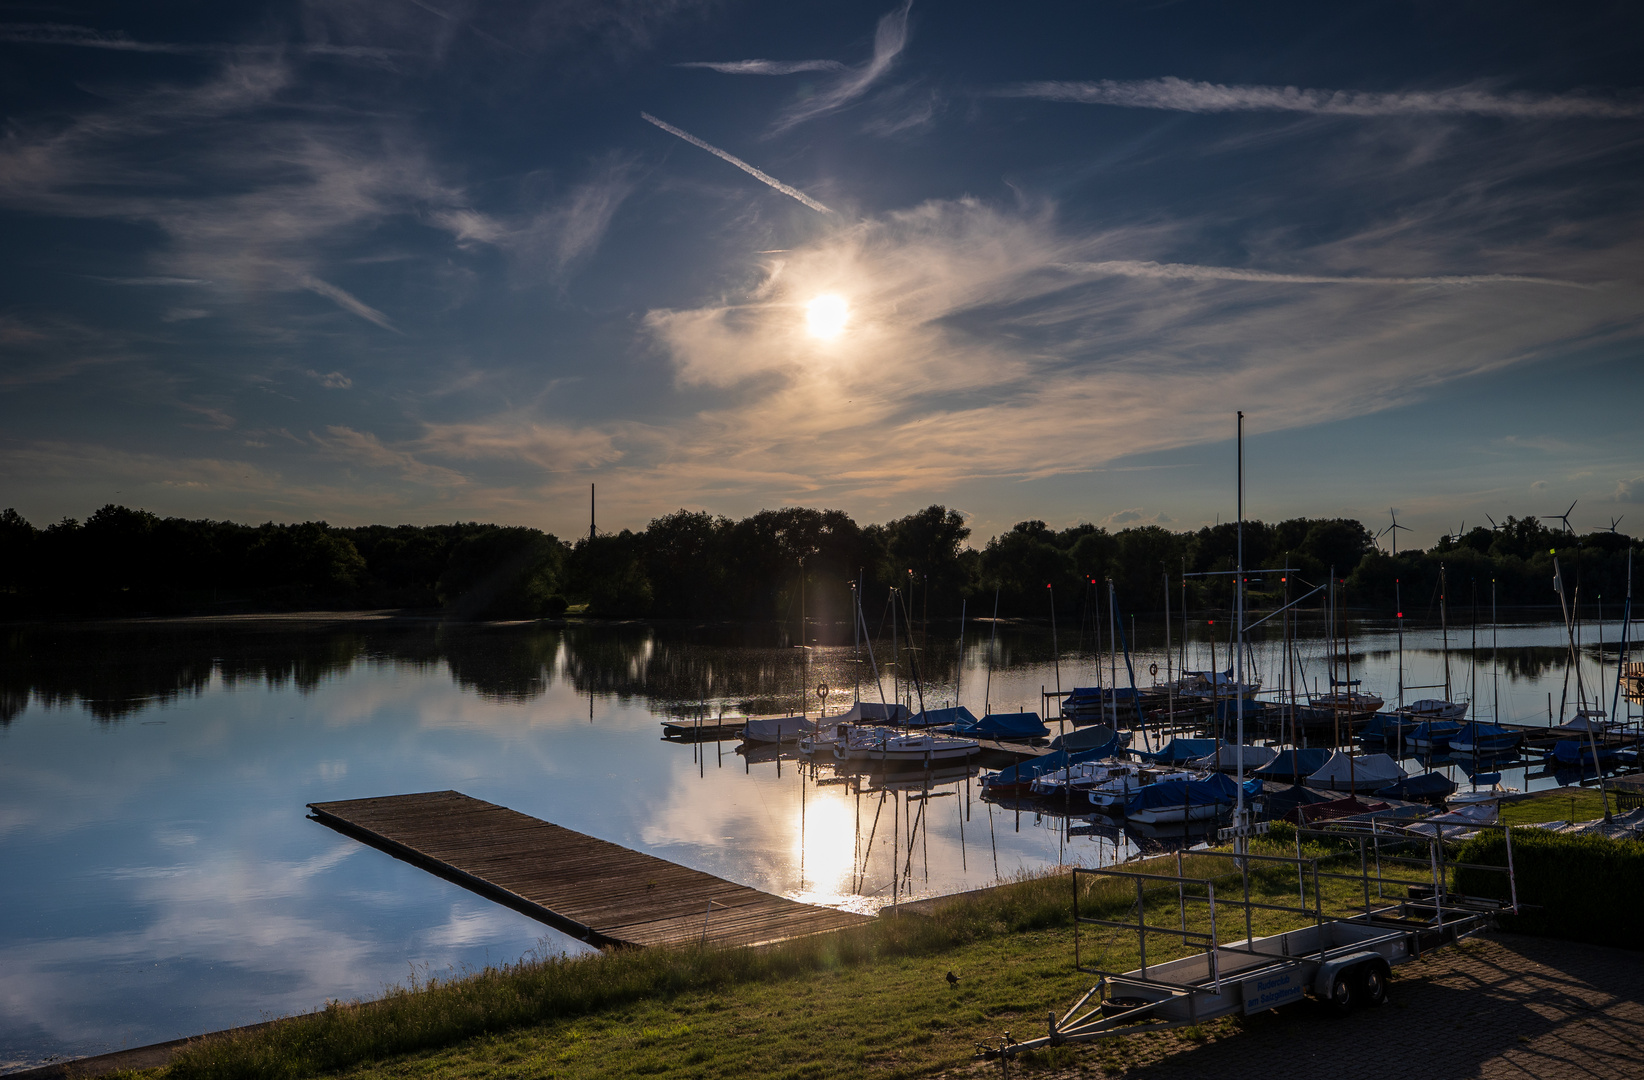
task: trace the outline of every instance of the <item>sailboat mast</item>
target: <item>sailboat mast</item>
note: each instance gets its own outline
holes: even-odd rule
[[[802,675],[800,689],[801,716],[808,715],[808,650],[806,644],[805,591],[804,559],[801,555],[799,562],[800,592],[800,616],[799,631],[802,666]]]
[[[897,587],[892,587],[890,595],[893,645],[892,657],[893,683],[893,701],[896,705],[901,706],[900,673],[900,659],[897,629]]]
[[[955,685],[955,696],[954,703],[956,710],[960,704],[960,694],[964,656],[964,633],[967,601],[962,599],[961,619],[958,642],[958,651],[956,664]]]
[[[1189,633],[1187,594],[1187,578],[1185,566],[1185,555],[1182,555],[1182,574],[1181,578],[1183,631],[1180,648],[1181,648],[1179,669],[1183,671],[1185,676],[1187,659],[1186,655]]]
[[[1493,687],[1492,722],[1499,725],[1501,721],[1499,711],[1498,631],[1497,590],[1496,580],[1493,576],[1491,585],[1492,639],[1492,681]]]
[[[1168,571],[1162,572],[1164,600],[1164,625],[1166,637],[1165,657],[1167,662],[1167,699],[1169,723],[1173,734],[1175,728],[1174,705],[1174,688],[1175,684],[1172,668],[1172,650],[1169,604],[1169,592]]]
[[[1627,589],[1622,624],[1622,634],[1618,649],[1617,675],[1610,716],[1613,722],[1616,718],[1620,705],[1621,690],[1624,680],[1624,672],[1627,666],[1630,635],[1632,592],[1632,548],[1629,544],[1628,560]],[[1629,704],[1628,720],[1632,710]]]
[[[1350,779],[1350,790],[1356,790],[1356,757],[1352,726],[1354,718],[1354,694],[1351,670],[1350,632],[1346,608],[1345,579],[1342,580],[1342,626],[1343,662],[1346,679],[1348,714],[1347,726]]]
[[[1058,701],[1061,701],[1061,689],[1059,669],[1059,647],[1057,637],[1056,608],[1054,598],[1053,583],[1047,583],[1047,590],[1050,601],[1050,619],[1052,634],[1053,660]]]
[[[1118,730],[1117,709],[1117,639],[1116,618],[1111,578],[1109,578],[1109,615],[1110,683],[1108,692],[1111,709],[1111,725],[1116,732]]]
[[[1244,785],[1244,696],[1243,692],[1245,651],[1244,608],[1245,585],[1244,576],[1243,541],[1244,480],[1243,469],[1243,414],[1240,410],[1237,415],[1237,528],[1236,625],[1235,684],[1237,725],[1236,730],[1237,740],[1235,749],[1237,793],[1236,798],[1235,825],[1239,830],[1238,850],[1242,853],[1245,846],[1243,831],[1245,814]]]
[[[1405,719],[1403,711],[1405,706],[1404,693],[1403,642],[1403,617],[1400,580],[1395,578],[1395,600],[1398,642],[1398,708],[1395,712],[1395,723],[1397,734],[1396,742],[1399,760],[1403,758],[1402,736]]]
[[[853,704],[860,701],[861,670],[860,663],[861,623],[861,579],[863,571],[859,567],[859,580],[852,582],[853,622],[853,656],[855,675],[853,695],[854,699]]]
[[[984,697],[984,716],[990,715],[991,674],[994,654],[996,645],[998,621],[999,586],[996,585],[996,595],[990,634],[990,643]]]
[[[1452,699],[1451,674],[1448,645],[1447,606],[1447,572],[1445,566],[1441,562],[1440,601],[1443,660],[1444,668],[1445,701],[1449,703]]]

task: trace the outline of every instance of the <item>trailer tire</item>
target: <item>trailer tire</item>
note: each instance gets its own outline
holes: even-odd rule
[[[1329,996],[1326,1003],[1330,1011],[1336,1016],[1345,1016],[1351,1013],[1357,1002],[1358,994],[1354,985],[1356,979],[1353,972],[1342,971],[1335,974],[1332,982]]]
[[[1359,989],[1359,999],[1366,1007],[1378,1007],[1386,1003],[1387,997],[1387,988],[1390,971],[1385,962],[1373,961],[1363,966]]]

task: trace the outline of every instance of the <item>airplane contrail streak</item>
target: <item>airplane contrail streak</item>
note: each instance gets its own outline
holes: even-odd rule
[[[761,182],[819,212],[832,214],[832,210],[796,188],[782,182],[729,153],[714,146],[670,124],[642,111],[642,118],[663,130],[718,157],[744,171]]]

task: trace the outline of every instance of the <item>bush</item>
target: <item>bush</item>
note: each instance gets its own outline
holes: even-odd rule
[[[1503,930],[1644,950],[1644,927],[1635,914],[1644,891],[1644,844],[1595,836],[1578,836],[1526,829],[1513,832],[1513,858],[1519,901],[1530,908],[1518,916],[1503,916]],[[1493,831],[1463,844],[1456,855],[1456,862],[1493,866],[1507,865],[1505,834]],[[1455,888],[1463,893],[1508,901],[1508,879],[1498,872],[1458,868]]]

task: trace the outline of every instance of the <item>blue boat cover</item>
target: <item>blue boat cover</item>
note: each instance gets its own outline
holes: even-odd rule
[[[1567,765],[1593,764],[1593,747],[1585,740],[1561,740],[1554,745],[1552,757],[1558,762]],[[1600,745],[1597,749],[1597,761],[1603,763],[1614,760],[1617,754],[1616,748]]]
[[[1281,749],[1274,760],[1253,771],[1251,775],[1262,778],[1296,782],[1317,772],[1324,767],[1331,754],[1330,750],[1321,748]]]
[[[1456,790],[1456,785],[1441,773],[1431,772],[1412,776],[1374,792],[1376,796],[1413,800],[1421,800],[1446,797]]]
[[[999,739],[1026,739],[1047,737],[1051,732],[1035,711],[1014,713],[988,714],[978,721],[973,718],[971,725],[956,725],[955,729],[959,734]]]
[[[1461,725],[1455,721],[1439,720],[1424,722],[1418,725],[1407,734],[1406,738],[1413,740],[1446,740],[1460,730]]]
[[[1095,725],[1087,727],[1078,728],[1052,739],[1050,745],[1052,749],[1066,749],[1077,751],[1115,743],[1115,752],[1125,744],[1123,734],[1117,733],[1111,728],[1101,725]]]
[[[1463,741],[1470,737],[1474,744],[1479,750],[1510,749],[1523,740],[1521,732],[1488,723],[1472,722],[1462,726],[1452,736],[1452,742]]]
[[[1071,754],[1059,751],[1019,763],[983,777],[981,781],[984,787],[1025,783],[1039,776],[1080,762],[1101,760],[1112,755],[1113,751],[1106,747]]]
[[[1198,739],[1174,738],[1160,750],[1151,753],[1145,752],[1136,752],[1146,761],[1159,764],[1183,764],[1206,756],[1215,752],[1217,748],[1217,739]]]
[[[934,727],[950,725],[962,730],[977,725],[977,719],[968,709],[962,706],[948,708],[925,710],[916,714],[907,722],[909,727]]]
[[[1239,786],[1224,774],[1216,773],[1203,780],[1169,780],[1146,785],[1126,802],[1126,813],[1183,806],[1196,806],[1232,804],[1238,799]]]

